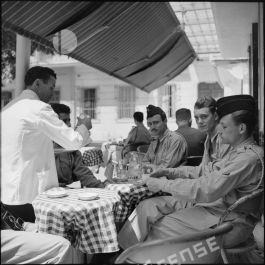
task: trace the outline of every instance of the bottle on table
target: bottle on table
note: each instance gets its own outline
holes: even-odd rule
[[[141,179],[141,164],[139,160],[136,152],[131,152],[131,155],[128,166],[128,179],[133,181]]]

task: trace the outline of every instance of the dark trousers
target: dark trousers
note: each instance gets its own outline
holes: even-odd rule
[[[22,221],[30,222],[34,223],[36,218],[35,216],[34,209],[32,205],[32,204],[14,205],[9,205],[3,204],[7,211],[8,211],[12,214],[17,218],[19,217],[24,220]]]

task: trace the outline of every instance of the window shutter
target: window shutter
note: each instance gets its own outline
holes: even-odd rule
[[[118,117],[119,119],[124,118],[132,118],[135,110],[135,87],[129,86],[118,86],[119,90],[118,91]]]

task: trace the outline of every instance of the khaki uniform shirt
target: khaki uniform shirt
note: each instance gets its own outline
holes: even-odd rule
[[[231,148],[230,152],[222,159],[211,162],[206,166],[204,174],[194,179],[194,175],[187,174],[186,167],[181,167],[174,169],[168,169],[171,170],[169,178],[174,176],[177,179],[171,180],[161,180],[162,191],[169,192],[180,200],[185,201],[192,201],[198,206],[203,206],[210,212],[215,215],[219,215],[228,207],[241,197],[250,193],[260,185],[263,185],[262,166],[260,159],[264,160],[264,153],[263,149],[255,144],[253,138],[251,137],[235,148]],[[233,218],[233,213],[230,217]]]
[[[182,174],[187,176],[189,178],[197,178],[202,175],[205,174],[205,170],[209,162],[212,162],[222,160],[229,152],[232,148],[231,146],[227,144],[223,144],[221,140],[220,134],[218,132],[210,139],[208,135],[205,141],[204,146],[204,152],[202,161],[200,165],[198,166],[183,166],[182,169]]]
[[[186,160],[187,154],[187,145],[186,141],[183,136],[167,129],[162,136],[157,139],[152,141],[146,154],[142,162],[150,162],[150,163],[160,167],[173,168],[178,166]]]
[[[208,134],[207,136],[204,145],[204,153],[202,163],[206,164],[210,161],[220,160],[221,159],[228,153],[231,148],[230,145],[222,143],[222,140],[219,133],[217,131],[211,139]]]

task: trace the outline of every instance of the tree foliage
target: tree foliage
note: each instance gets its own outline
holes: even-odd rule
[[[10,31],[7,31],[2,28],[1,33],[1,38],[2,52],[1,59],[2,79],[2,86],[4,82],[5,83],[11,82],[15,77],[15,63],[16,59],[15,55],[16,45],[16,34]]]
[[[1,28],[1,36],[2,54],[1,58],[2,80],[2,86],[5,84],[10,82],[15,79],[16,56],[16,33],[13,32],[9,30]],[[45,47],[40,44],[35,42],[36,41],[31,41],[31,54],[33,54],[35,50],[42,51],[43,53],[50,54],[54,54],[54,52],[50,49],[45,48]]]

